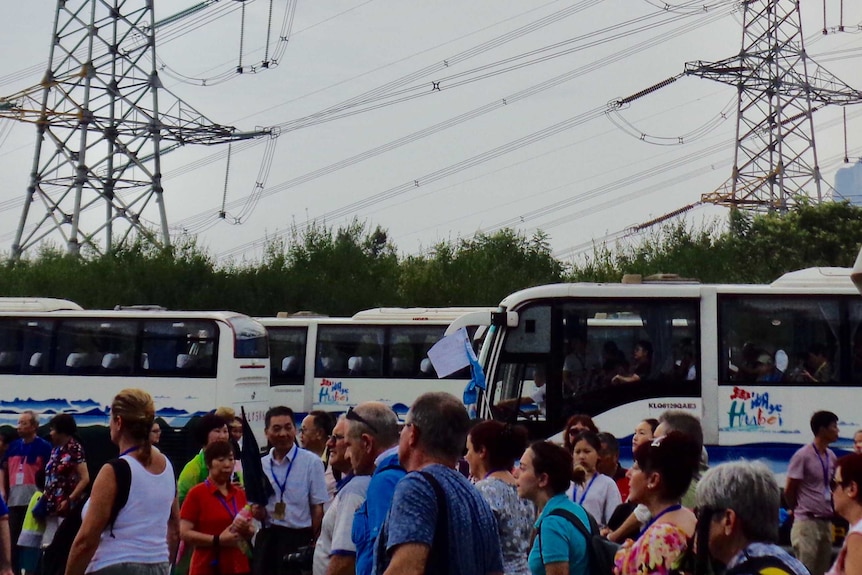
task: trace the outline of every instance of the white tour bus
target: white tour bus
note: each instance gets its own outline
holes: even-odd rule
[[[271,402],[290,407],[300,416],[316,409],[339,412],[364,401],[384,401],[402,418],[415,398],[426,391],[446,391],[461,397],[470,377],[468,369],[439,380],[427,355],[428,349],[442,337],[448,325],[457,318],[467,313],[492,308],[378,308],[359,312],[350,318],[333,318],[299,314],[274,318],[257,318],[268,330],[271,362]]]
[[[829,410],[839,415],[841,436],[837,447],[849,449],[862,420],[862,300],[850,279],[850,269],[818,268],[789,273],[769,285],[702,285],[692,281],[660,281],[629,284],[558,284],[525,289],[505,298],[497,311],[466,315],[452,323],[449,332],[465,325],[490,325],[480,356],[489,387],[480,397],[479,412],[482,416],[522,420],[536,437],[549,437],[561,431],[569,415],[590,414],[599,428],[616,435],[627,457],[633,428],[642,419],[656,417],[668,409],[684,409],[700,416],[711,463],[741,457],[765,459],[777,473],[782,473],[794,450],[812,440],[808,421],[815,410]],[[543,413],[528,405],[516,410],[500,401],[530,396],[536,389],[534,378],[546,378],[546,408]],[[632,352],[637,344],[651,350],[651,357],[635,359]]]
[[[107,432],[112,397],[123,388],[138,387],[148,391],[155,400],[157,420],[176,432],[163,434],[160,446],[173,460],[184,464],[198,448],[189,438],[189,421],[220,406],[244,407],[259,443],[263,445],[263,416],[269,404],[269,363],[266,331],[258,322],[244,315],[228,312],[189,312],[154,309],[131,309],[115,311],[0,312],[0,425],[15,426],[21,412],[29,409],[41,414],[41,424],[46,424],[53,414],[68,413],[75,417],[89,460],[103,462],[111,453]]]

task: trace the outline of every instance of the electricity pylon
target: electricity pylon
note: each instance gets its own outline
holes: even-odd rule
[[[269,131],[237,132],[234,128],[215,124],[163,87],[157,72],[153,0],[57,0],[48,68],[41,84],[0,100],[0,116],[36,124],[37,138],[29,185],[12,249],[13,260],[52,234],[60,233],[69,254],[77,254],[83,245],[100,253],[112,250],[114,241],[123,242],[135,233],[154,245],[171,245],[161,178],[161,155],[185,144],[215,144],[262,136]],[[102,207],[103,215],[86,213]]]
[[[800,200],[818,201],[822,200],[821,179],[814,134],[813,112],[829,104],[846,105],[862,102],[862,93],[852,88],[812,61],[805,52],[799,0],[742,0],[743,22],[742,49],[737,56],[710,63],[700,61],[686,64],[686,74],[707,78],[734,86],[738,91],[736,143],[732,177],[718,190],[702,196],[704,202],[757,211],[784,211]]]

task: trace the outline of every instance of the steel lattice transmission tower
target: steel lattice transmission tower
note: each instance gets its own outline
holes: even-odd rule
[[[60,233],[69,253],[75,254],[85,245],[101,253],[137,234],[153,244],[167,246],[170,242],[161,176],[161,155],[184,144],[215,144],[265,135],[267,131],[240,133],[230,127],[216,125],[163,87],[157,74],[154,0],[58,0],[50,50],[49,66],[41,84],[0,100],[0,115],[36,124],[37,132],[35,152],[25,203],[12,249],[14,259],[52,234]]]
[[[686,73],[733,85],[738,91],[736,146],[733,172],[729,181],[717,191],[703,196],[702,201],[738,208],[761,211],[776,210],[783,211],[801,199],[818,201],[822,199],[821,180],[814,135],[813,112],[829,104],[845,105],[861,102],[862,95],[813,62],[806,54],[803,39],[799,0],[744,0],[740,3],[743,13],[742,48],[739,55],[717,62],[694,62],[686,65]]]

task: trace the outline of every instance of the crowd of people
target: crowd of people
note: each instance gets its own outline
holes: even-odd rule
[[[153,398],[141,389],[127,389],[115,396],[110,410],[110,436],[121,454],[101,468],[91,483],[74,418],[62,413],[49,420],[49,441],[38,437],[39,414],[24,411],[17,422],[18,438],[7,445],[0,470],[0,573],[191,575],[372,575],[418,574],[595,575],[695,574],[862,575],[862,431],[856,436],[856,453],[837,458],[829,447],[838,437],[838,417],[822,410],[811,417],[812,442],[799,449],[789,462],[784,498],[793,515],[792,554],[778,544],[781,492],[772,471],[760,462],[738,461],[707,468],[700,421],[688,412],[672,411],[636,423],[632,434],[633,462],[630,470],[620,466],[618,441],[585,415],[572,415],[564,429],[562,445],[547,440],[529,443],[525,428],[497,421],[471,422],[462,401],[446,393],[425,393],[413,403],[402,425],[391,408],[380,402],[363,402],[336,418],[323,411],[311,412],[300,423],[289,407],[273,407],[264,415],[268,451],[243,469],[241,455],[242,422],[226,407],[199,419],[195,434],[200,450],[176,477],[170,461],[158,448],[161,429],[155,422]],[[832,523],[836,513],[850,524],[842,547],[833,562]]]

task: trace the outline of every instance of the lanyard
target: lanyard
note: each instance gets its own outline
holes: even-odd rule
[[[593,483],[596,479],[599,473],[596,471],[580,497],[577,502],[579,505],[583,505],[586,497]],[[575,496],[577,492],[577,487],[573,492],[573,501],[575,500]]]
[[[231,501],[233,509],[228,507],[226,499],[220,491],[216,491],[215,496],[223,507],[233,519],[237,516],[238,512],[236,498],[234,497]],[[208,488],[211,487],[211,484],[207,478],[205,482]]]
[[[286,489],[287,481],[295,461],[298,449],[298,445],[294,445],[293,454],[284,477],[284,481],[280,483],[275,472],[273,459],[270,460],[270,465],[272,477],[280,491],[280,501],[284,501],[284,494]]]
[[[125,450],[121,453],[120,453],[119,457],[122,457],[128,454],[138,450],[140,446],[136,445]]]
[[[825,457],[825,461],[821,457],[816,445],[812,443],[812,447],[814,450],[822,469],[825,489],[829,490],[829,458],[828,451]]]
[[[650,520],[640,532],[641,535],[647,531],[659,518],[668,513],[678,510],[682,508],[682,504],[676,504],[666,508]]]
[[[19,463],[19,471],[23,469],[24,465],[31,463],[30,458],[35,440],[35,439],[28,443],[21,440],[21,459]]]
[[[484,478],[482,479],[486,479],[489,477],[493,474],[497,472],[505,471],[509,471],[508,469],[504,468],[500,468],[498,469],[493,469],[485,474]]]

